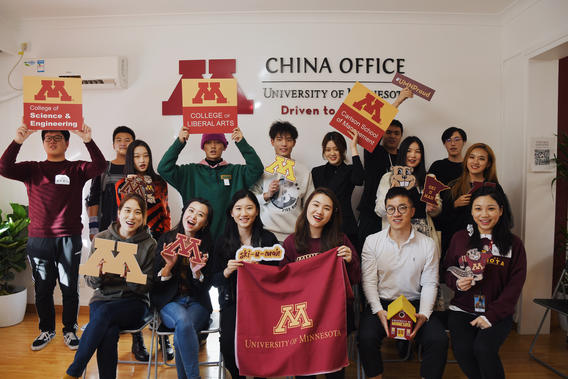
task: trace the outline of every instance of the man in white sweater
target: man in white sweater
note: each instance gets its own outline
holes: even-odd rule
[[[264,228],[274,233],[281,243],[286,237],[294,232],[296,221],[304,206],[304,201],[314,189],[310,170],[296,161],[293,168],[295,183],[281,176],[269,174],[265,172],[261,178],[251,189],[256,195],[260,205],[260,215]],[[288,122],[276,121],[270,127],[269,136],[276,155],[289,159],[296,142],[298,135],[297,129]]]
[[[387,306],[402,294],[417,308],[416,319],[410,338],[415,339],[422,345],[423,355],[420,373],[422,378],[442,378],[447,356],[448,340],[444,327],[439,319],[431,317],[438,287],[438,276],[439,256],[434,240],[413,229],[411,222],[415,209],[407,190],[401,187],[393,187],[386,193],[385,204],[389,227],[378,233],[370,235],[365,241],[362,253],[362,285],[368,303],[361,317],[359,336],[359,349],[365,373],[369,379],[382,378],[383,366],[380,349],[383,338],[388,335]]]

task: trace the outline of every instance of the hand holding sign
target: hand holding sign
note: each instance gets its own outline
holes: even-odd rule
[[[82,126],[80,130],[71,130],[71,133],[75,134],[80,137],[83,141],[85,143],[89,143],[92,139],[92,132],[90,127],[85,124],[83,119],[82,124]]]
[[[23,143],[29,136],[35,132],[37,131],[28,129],[27,125],[23,123],[17,130],[16,135],[14,139],[15,142],[19,144],[23,144]]]
[[[436,200],[436,196],[442,191],[450,188],[443,183],[437,180],[434,174],[428,174],[425,181],[424,188],[422,195],[420,200],[428,204],[433,206],[438,207],[438,204]]]

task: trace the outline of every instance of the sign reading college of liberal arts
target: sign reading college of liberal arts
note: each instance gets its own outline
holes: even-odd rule
[[[292,263],[281,268],[272,266],[245,263],[239,270],[237,292],[236,356],[240,375],[263,377],[270,377],[300,375],[310,375],[325,372],[334,372],[348,365],[347,350],[346,311],[346,298],[352,294],[346,270],[341,258],[336,256],[336,248],[308,259]]]
[[[269,174],[282,176],[282,177],[291,182],[296,182],[296,178],[294,172],[295,161],[289,158],[282,157],[277,155],[275,158],[275,161],[265,168],[265,172]]]
[[[436,197],[441,191],[446,190],[450,188],[443,183],[436,179],[435,175],[431,174],[427,174],[424,186],[424,190],[420,200],[426,203],[429,203],[436,206],[437,204]]]
[[[276,244],[271,247],[253,247],[245,245],[237,250],[235,259],[239,261],[251,262],[268,261],[279,261],[283,259],[284,255],[284,249],[280,244]]]
[[[98,238],[94,238],[93,242],[95,249],[87,261],[79,266],[79,274],[98,277],[101,271],[105,273],[111,273],[120,275],[124,275],[125,271],[125,264],[128,268],[126,275],[126,281],[141,284],[146,284],[147,275],[143,274],[135,257],[139,245],[135,244]],[[102,269],[99,269],[99,262],[104,261]],[[113,251],[119,252],[115,257]]]
[[[418,96],[423,98],[426,100],[430,101],[434,94],[435,90],[425,85],[407,77],[399,73],[397,73],[393,78],[392,83],[402,88],[408,87],[412,92]]]
[[[398,109],[391,105],[359,82],[356,82],[344,101],[330,122],[330,125],[349,137],[348,130],[356,130],[359,134],[359,144],[369,152],[373,151],[387,128],[398,112]]]
[[[57,78],[26,76],[23,81],[24,111],[24,122],[29,129],[38,130],[74,130],[81,129],[83,121],[82,110],[82,82],[80,78]]]
[[[182,79],[183,124],[184,128],[188,129],[190,133],[230,133],[233,129],[237,127],[237,83],[235,79]]]

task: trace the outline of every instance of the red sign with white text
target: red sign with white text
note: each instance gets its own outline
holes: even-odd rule
[[[83,119],[82,112],[82,82],[80,78],[62,78],[38,77],[26,76],[23,81],[24,103],[24,123],[32,130],[77,130],[82,128]]]
[[[356,130],[359,134],[358,143],[369,152],[373,151],[399,110],[378,96],[366,87],[358,82],[356,82],[343,103],[334,115],[330,123],[331,126],[350,138],[348,131]]]

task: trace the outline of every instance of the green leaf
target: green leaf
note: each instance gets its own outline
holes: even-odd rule
[[[13,215],[16,216],[17,219],[27,218],[28,213],[25,207],[22,205],[15,203],[10,203],[11,206],[13,210]]]

